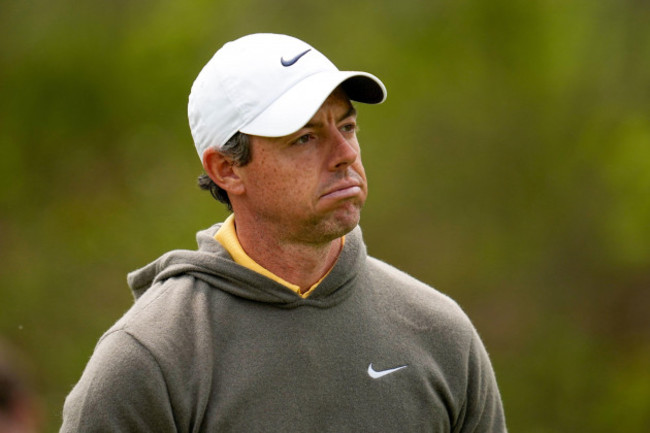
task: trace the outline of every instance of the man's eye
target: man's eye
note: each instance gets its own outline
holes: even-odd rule
[[[294,142],[294,144],[305,144],[309,142],[312,137],[312,135],[310,134],[306,134],[297,138]]]
[[[349,124],[345,124],[345,125],[341,127],[341,131],[344,132],[354,132],[358,129],[357,128],[356,124],[351,123]]]

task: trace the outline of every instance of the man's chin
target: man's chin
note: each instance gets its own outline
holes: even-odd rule
[[[359,224],[360,218],[360,206],[349,206],[346,208],[337,210],[332,216],[331,220],[329,221],[330,225],[330,231],[333,239],[343,236],[351,231]]]
[[[358,225],[360,218],[360,206],[356,206],[349,203],[346,206],[340,207],[313,221],[309,230],[303,236],[311,238],[311,242],[318,243],[323,243],[330,242],[347,234],[351,231]]]

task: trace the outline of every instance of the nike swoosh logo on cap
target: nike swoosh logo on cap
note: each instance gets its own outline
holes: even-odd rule
[[[398,367],[390,369],[379,371],[374,370],[372,363],[370,363],[368,367],[368,374],[371,378],[376,379],[380,378],[387,375],[408,367],[408,365],[405,365]]]
[[[281,64],[286,67],[292,66],[294,64],[302,57],[310,51],[311,51],[311,48],[303,52],[288,60],[285,60],[284,57],[281,57]]]

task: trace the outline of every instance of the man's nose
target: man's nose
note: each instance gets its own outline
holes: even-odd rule
[[[352,142],[347,138],[338,129],[331,135],[332,145],[332,155],[330,165],[330,169],[335,171],[347,168],[349,166],[355,162],[359,155],[359,151],[354,142]]]

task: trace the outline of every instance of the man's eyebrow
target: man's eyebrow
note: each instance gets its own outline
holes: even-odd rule
[[[353,106],[338,120],[341,121],[349,117],[356,116],[357,112],[357,110]]]
[[[349,117],[356,116],[357,112],[358,111],[354,108],[356,107],[351,107],[348,111],[343,114],[337,121],[339,122]],[[321,122],[309,122],[302,127],[304,128],[312,128],[319,127],[323,126]]]

